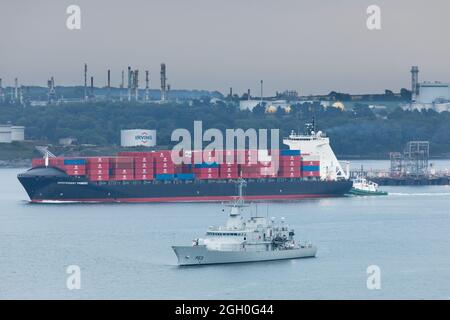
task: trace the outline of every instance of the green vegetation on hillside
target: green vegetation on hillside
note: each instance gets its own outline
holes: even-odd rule
[[[298,104],[293,106],[289,115],[280,109],[275,114],[266,114],[263,107],[256,107],[253,112],[247,111],[240,111],[236,105],[219,102],[215,104],[195,99],[192,104],[149,104],[109,103],[105,102],[39,107],[0,106],[0,123],[10,123],[26,126],[26,138],[34,140],[41,140],[56,144],[59,138],[72,137],[78,139],[78,144],[88,144],[116,146],[120,143],[120,130],[134,128],[157,129],[157,141],[159,145],[171,145],[170,136],[175,128],[185,128],[192,131],[194,120],[203,120],[203,129],[216,128],[223,130],[230,128],[280,129],[280,138],[288,135],[291,130],[302,131],[305,123],[315,117],[318,127],[330,136],[332,145],[338,155],[351,156],[386,158],[390,151],[401,151],[408,140],[430,140],[432,156],[450,156],[450,112],[437,113],[433,111],[404,111],[399,108],[392,111],[381,110],[377,115],[362,102],[355,104],[352,110],[343,111],[333,108],[323,108],[317,103]],[[1,144],[0,148],[4,151],[6,147]]]

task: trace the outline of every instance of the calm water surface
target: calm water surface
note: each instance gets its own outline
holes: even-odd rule
[[[90,204],[48,205],[28,204],[26,195],[16,178],[17,169],[0,169],[0,298],[14,299],[18,298],[99,299],[111,298],[220,299],[336,299],[426,298],[450,299],[450,186],[416,187],[385,187],[391,194],[385,197],[362,197],[323,199],[286,203],[259,204],[257,210],[264,215],[268,209],[270,216],[284,217],[296,231],[298,239],[308,239],[318,245],[318,257],[313,259],[180,268],[176,266],[176,258],[169,246],[176,244],[190,244],[192,239],[203,234],[209,225],[222,224],[226,217],[220,204]],[[77,264],[81,269],[81,290],[67,290],[66,285],[66,267]],[[378,265],[381,270],[381,290],[368,290],[366,286],[368,265]]]

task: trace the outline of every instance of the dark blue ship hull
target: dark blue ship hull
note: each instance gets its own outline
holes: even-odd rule
[[[141,181],[117,181],[95,182],[89,181],[85,177],[69,176],[62,170],[52,167],[37,167],[18,175],[19,180],[28,194],[32,202],[189,202],[226,201],[235,197],[237,193],[237,185],[235,180],[199,180]],[[309,198],[342,196],[350,191],[352,185],[352,181],[330,181],[308,180],[297,178],[274,178],[270,179],[246,179],[247,183],[244,198],[248,200],[283,200]]]

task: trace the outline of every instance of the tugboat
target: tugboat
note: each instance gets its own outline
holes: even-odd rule
[[[245,205],[242,190],[246,183],[244,179],[238,180],[239,196],[229,204],[230,210],[228,220],[224,226],[216,227],[211,227],[207,230],[205,238],[199,238],[194,240],[192,246],[174,246],[172,247],[178,259],[178,264],[183,266],[188,265],[220,264],[231,263],[250,262],[315,257],[317,250],[315,246],[310,243],[300,243],[294,240],[294,230],[289,228],[285,223],[284,218],[281,219],[280,223],[276,223],[274,218],[268,219],[258,216],[253,216],[248,219],[244,219],[241,214]]]
[[[382,191],[378,189],[378,184],[374,182],[368,180],[362,177],[359,177],[353,181],[353,186],[349,193],[353,195],[360,195],[364,196],[369,195],[387,195],[388,193],[384,191]]]

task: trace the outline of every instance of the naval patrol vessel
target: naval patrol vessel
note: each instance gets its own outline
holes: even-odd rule
[[[242,193],[242,189],[246,183],[244,180],[240,180],[238,185],[239,189],[239,196],[232,202],[228,205],[230,208],[229,216],[225,226],[215,227],[211,227],[207,230],[205,238],[199,238],[194,240],[192,246],[174,246],[172,247],[178,259],[178,265],[193,265],[216,264],[263,261],[315,257],[317,250],[315,246],[310,243],[300,243],[294,240],[294,230],[289,228],[283,217],[279,223],[275,223],[275,218],[268,219],[258,216],[252,216],[248,219],[244,219],[242,215],[243,208],[247,206],[244,202]]]

